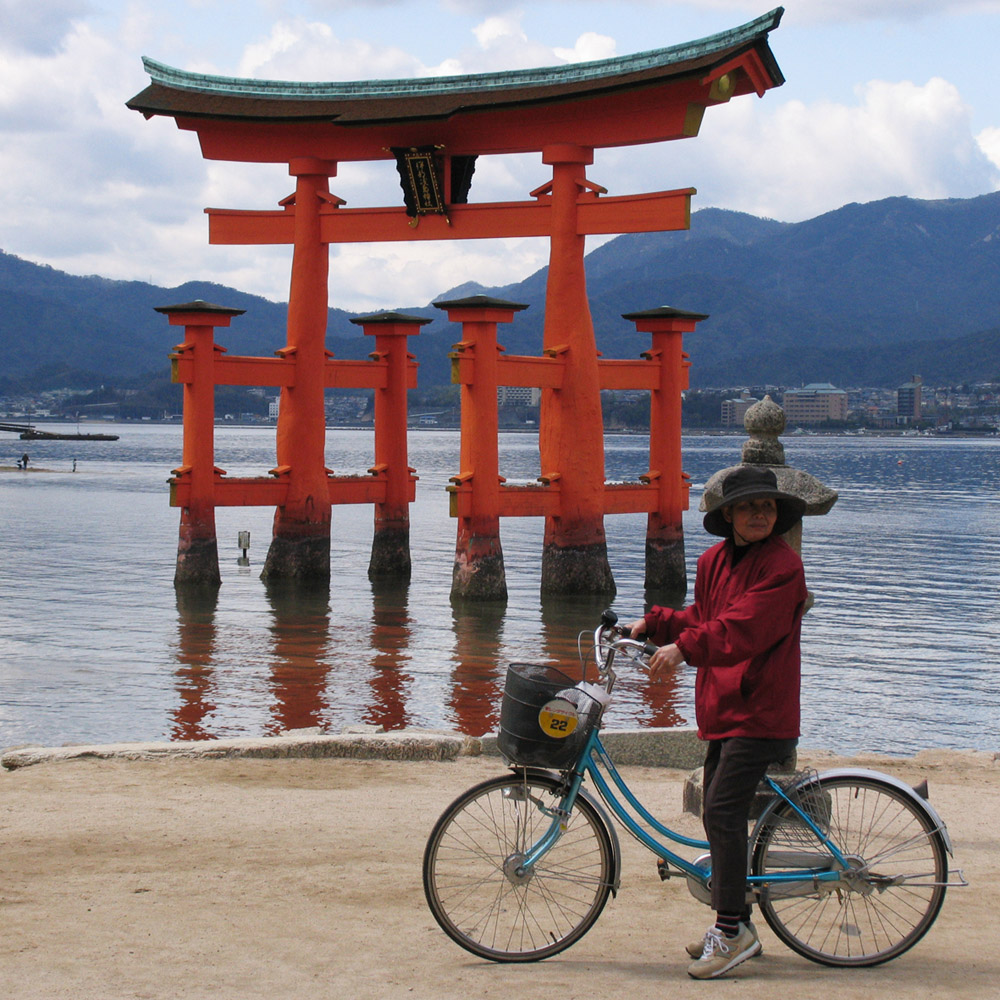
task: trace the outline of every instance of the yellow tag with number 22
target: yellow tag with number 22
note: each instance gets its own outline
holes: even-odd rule
[[[574,732],[579,722],[579,717],[576,707],[566,699],[556,698],[546,703],[539,711],[539,724],[543,732],[550,737],[557,739],[566,738]]]

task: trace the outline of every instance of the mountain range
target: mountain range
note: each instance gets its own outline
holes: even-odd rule
[[[727,210],[705,209],[694,213],[689,231],[619,236],[587,254],[587,282],[599,349],[605,357],[636,357],[649,343],[621,314],[667,305],[710,315],[686,340],[693,388],[832,382],[840,386],[895,386],[919,372],[929,386],[1000,379],[1000,196],[999,192],[974,198],[925,201],[899,197],[847,206],[804,222],[784,223]],[[200,299],[247,310],[218,336],[233,354],[269,355],[284,344],[286,306],[232,288],[196,281],[170,289],[140,282],[74,276],[0,252],[0,339],[4,346],[0,388],[32,388],[70,378],[125,379],[166,372],[168,351],[180,336],[153,307]],[[546,271],[542,269],[519,283],[494,288],[473,282],[442,292],[436,301],[482,292],[530,306],[499,334],[509,354],[537,354],[541,351]],[[420,385],[426,387],[447,383],[450,369],[447,355],[460,333],[432,303],[410,306],[387,302],[384,306],[434,319],[410,345],[420,364]],[[326,346],[339,358],[364,358],[373,346],[346,311],[331,309]]]

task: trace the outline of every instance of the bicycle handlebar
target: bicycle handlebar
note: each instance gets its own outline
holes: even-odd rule
[[[634,639],[629,636],[623,634],[622,638],[615,641],[616,648],[636,648],[646,657],[652,656],[660,647],[651,642]]]
[[[600,674],[605,681],[609,694],[614,684],[616,676],[613,667],[615,653],[619,651],[628,651],[630,658],[644,668],[648,665],[637,658],[635,654],[648,658],[654,654],[659,647],[653,643],[632,638],[627,630],[617,624],[618,618],[616,613],[608,609],[602,613],[601,622],[594,633],[594,650]]]
[[[655,644],[647,640],[645,642],[632,638],[628,630],[618,624],[618,617],[616,613],[608,609],[602,613],[601,622],[602,626],[618,634],[625,641],[619,646],[620,639],[614,644],[620,648],[634,646],[639,648],[644,655],[649,656],[653,655],[659,647]]]

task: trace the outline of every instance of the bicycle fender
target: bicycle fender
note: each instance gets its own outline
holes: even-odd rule
[[[586,799],[604,822],[612,843],[614,857],[611,890],[613,897],[617,898],[617,892],[620,886],[621,868],[622,861],[620,844],[615,825],[601,802],[593,796],[581,786],[577,795]],[[511,766],[512,770],[523,771],[527,774],[552,778],[556,781],[562,782],[564,777],[561,773],[541,768]]]
[[[949,855],[954,856],[951,839],[946,826],[933,806],[911,786],[899,779],[881,772],[862,768],[845,767],[822,772],[818,776],[805,778],[792,788],[798,788],[817,781],[831,780],[843,778],[863,778],[877,782],[890,787],[904,795],[923,812],[931,824],[940,834]],[[783,801],[778,795],[774,799],[759,817],[750,839],[751,846],[755,843],[758,832],[770,815]]]

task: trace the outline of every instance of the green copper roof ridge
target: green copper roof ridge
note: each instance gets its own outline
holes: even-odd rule
[[[677,63],[754,41],[778,26],[785,9],[779,7],[741,26],[698,40],[621,57],[549,67],[462,76],[426,77],[408,79],[335,82],[304,82],[228,77],[186,72],[143,56],[143,66],[153,82],[172,88],[242,97],[309,100],[348,99],[453,93],[488,90],[504,90],[518,87],[585,82]]]

